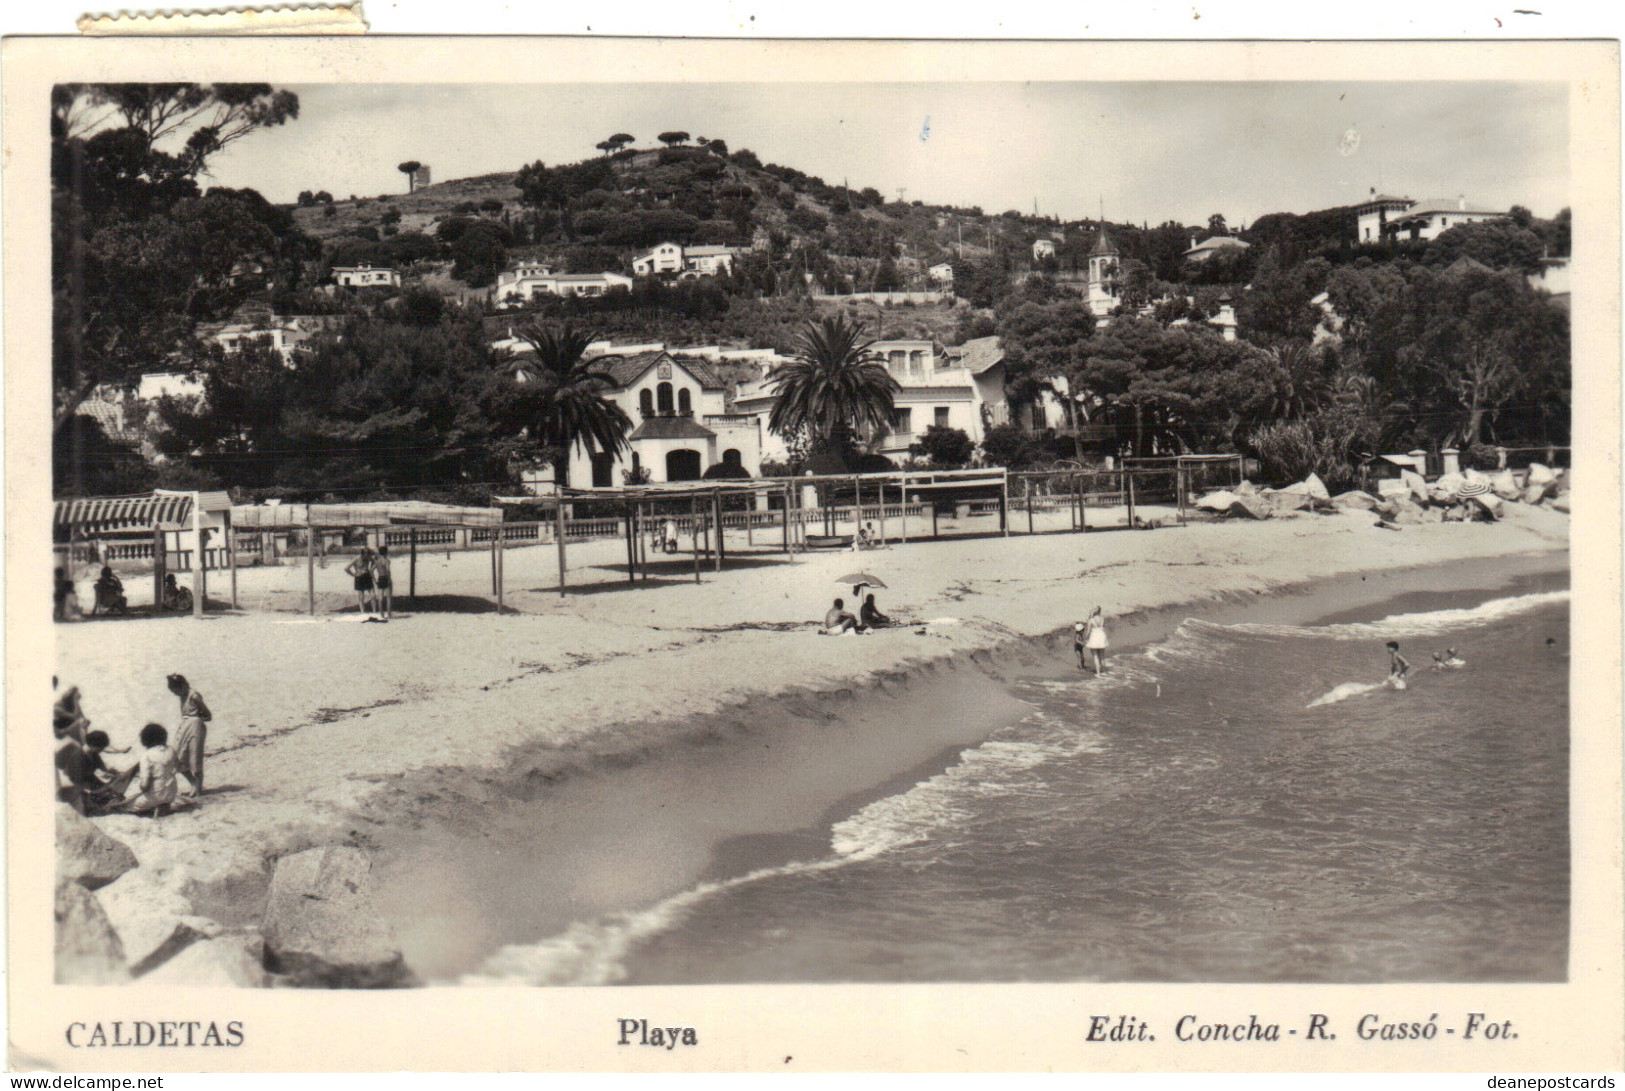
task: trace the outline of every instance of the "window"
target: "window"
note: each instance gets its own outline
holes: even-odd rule
[[[678,390],[677,395],[677,407],[679,415],[686,416],[692,415],[692,406],[690,390],[685,387]]]
[[[639,398],[639,403],[640,413],[642,417],[647,418],[654,415],[654,406],[653,393],[649,388],[645,387],[640,391]]]
[[[670,415],[673,411],[673,391],[672,384],[668,382],[660,382],[657,388],[657,402],[660,415]]]
[[[923,351],[919,350],[912,350],[909,354],[909,373],[913,375],[923,374],[925,370],[924,357]]]
[[[723,451],[722,456],[722,464],[733,467],[742,467],[742,456],[739,450],[732,448],[728,448]]]
[[[911,430],[911,408],[900,408],[893,411],[892,430],[893,434],[908,434]]]
[[[942,407],[940,406],[935,408],[934,415],[934,423],[936,427],[943,428],[949,427],[949,407]]]
[[[615,459],[613,455],[605,452],[597,452],[591,455],[592,488],[607,488],[613,486],[613,470]]]

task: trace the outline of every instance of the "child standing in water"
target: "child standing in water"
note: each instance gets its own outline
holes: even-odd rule
[[[1086,669],[1086,640],[1085,631],[1086,627],[1084,622],[1075,622],[1074,627],[1074,649],[1078,662],[1080,670]]]
[[[1395,641],[1390,641],[1385,645],[1390,654],[1390,673],[1386,681],[1391,688],[1398,689],[1406,689],[1405,676],[1410,668],[1410,663],[1399,653],[1399,644]]]

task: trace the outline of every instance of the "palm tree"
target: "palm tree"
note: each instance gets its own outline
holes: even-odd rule
[[[890,428],[899,384],[870,349],[874,339],[864,339],[862,329],[841,314],[809,323],[802,332],[796,356],[776,370],[771,379],[776,399],[767,426],[778,435],[788,436],[803,428],[814,440],[814,447],[835,454],[846,463],[854,453],[854,438],[866,427],[879,434]]]
[[[601,450],[613,455],[629,448],[626,434],[632,425],[629,416],[614,402],[603,396],[617,385],[602,361],[583,356],[595,336],[575,330],[567,322],[558,328],[545,327],[533,322],[520,327],[514,336],[531,347],[535,360],[528,357],[512,359],[507,368],[521,381],[538,383],[537,406],[529,428],[532,441],[546,450],[554,469],[554,480],[561,485],[565,484],[570,453],[579,444],[590,456]]]

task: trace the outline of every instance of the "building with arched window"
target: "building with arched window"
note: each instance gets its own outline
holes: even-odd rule
[[[760,423],[753,417],[728,412],[725,383],[709,359],[643,346],[631,347],[641,351],[616,352],[615,347],[596,344],[589,350],[613,385],[603,393],[631,418],[627,449],[617,453],[588,452],[579,446],[571,451],[567,483],[576,488],[622,487],[646,473],[650,482],[695,480],[723,462],[740,468],[755,477],[761,469]],[[525,362],[528,353],[519,352],[506,365],[522,381],[527,381]],[[550,468],[526,477],[531,485],[551,485]]]

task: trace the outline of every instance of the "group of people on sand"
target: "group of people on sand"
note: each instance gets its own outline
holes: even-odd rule
[[[846,608],[843,598],[836,598],[826,615],[820,632],[825,635],[842,635],[848,632],[861,633],[894,625],[894,619],[880,611],[875,602],[875,596],[872,592],[865,595],[858,614],[854,614]]]
[[[110,565],[103,564],[93,586],[93,601],[89,616],[107,613],[124,615],[130,612],[128,597],[121,579]],[[76,585],[65,566],[57,566],[54,571],[53,618],[57,621],[74,621],[85,616],[79,600]],[[163,578],[160,608],[165,611],[189,612],[192,607],[192,592],[179,585],[174,572],[166,572]]]
[[[1398,641],[1388,641],[1386,646],[1390,659],[1390,671],[1385,683],[1392,689],[1407,689],[1406,677],[1411,668],[1409,661],[1400,653]],[[1444,653],[1433,652],[1431,670],[1458,669],[1466,666],[1466,661],[1459,656],[1455,647],[1448,647]]]
[[[108,766],[104,756],[131,753],[129,748],[113,749],[107,732],[90,729],[77,685],[57,690],[53,711],[57,797],[83,815],[121,813],[157,816],[167,813],[181,795],[195,799],[204,792],[204,753],[207,727],[213,716],[204,698],[181,674],[167,675],[167,687],[179,702],[179,721],[172,746],[168,729],[157,723],[148,723],[139,732],[140,753],[135,763],[120,771]],[[188,791],[180,792],[179,777],[188,781]]]
[[[358,611],[369,616],[368,620],[389,621],[392,617],[392,585],[391,562],[387,544],[381,544],[375,554],[369,546],[363,546],[360,552],[344,570],[352,577],[358,600]]]

